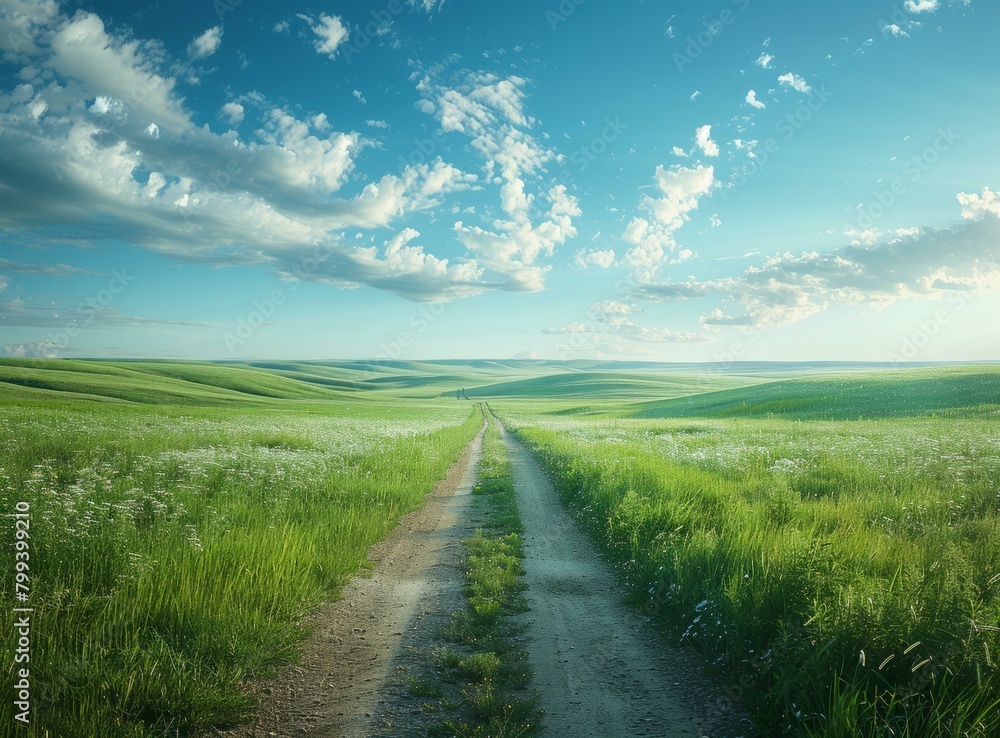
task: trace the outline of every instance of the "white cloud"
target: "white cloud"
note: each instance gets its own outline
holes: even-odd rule
[[[764,109],[767,107],[765,103],[757,99],[755,90],[750,90],[747,94],[746,98],[746,102],[756,109]]]
[[[754,64],[764,69],[769,69],[773,68],[773,63],[774,57],[768,53],[764,52],[754,61]]]
[[[0,56],[19,62],[27,62],[39,53],[38,38],[59,16],[59,4],[54,0],[4,0],[0,7]]]
[[[466,72],[458,85],[442,85],[425,76],[416,86],[428,104],[422,108],[437,118],[444,132],[462,134],[470,138],[472,149],[483,157],[485,180],[500,184],[500,206],[504,215],[483,227],[459,221],[453,227],[454,234],[477,262],[499,277],[501,288],[513,291],[536,291],[544,288],[544,276],[550,267],[538,263],[542,257],[551,255],[556,247],[577,236],[573,219],[581,214],[578,202],[563,185],[546,188],[532,187],[543,175],[545,165],[556,158],[555,152],[541,145],[529,131],[536,122],[524,112],[526,80],[515,75],[503,79],[491,74]]]
[[[273,28],[273,32],[278,33],[287,33],[290,27],[290,22],[286,20],[285,21],[281,21],[275,24]]]
[[[614,300],[593,304],[588,312],[589,322],[574,322],[558,328],[546,329],[542,332],[550,335],[571,334],[589,334],[595,346],[615,343],[617,339],[623,339],[626,343],[617,345],[618,352],[633,353],[628,343],[691,343],[708,341],[709,337],[703,334],[677,331],[666,328],[650,328],[640,325],[633,320],[632,316],[644,312],[644,308],[631,303]]]
[[[194,60],[203,59],[213,55],[219,48],[221,44],[223,32],[222,26],[218,26],[208,29],[191,41],[187,48],[188,57]]]
[[[576,254],[575,262],[578,267],[585,269],[590,265],[596,266],[606,269],[612,267],[616,261],[616,255],[614,249],[606,249],[608,250],[581,251]]]
[[[698,208],[699,199],[712,191],[716,185],[713,167],[699,166],[692,169],[676,165],[668,169],[658,165],[655,177],[661,197],[655,198],[643,194],[640,200],[640,207],[649,217],[633,217],[623,235],[623,240],[633,246],[625,255],[624,260],[641,279],[652,280],[664,264],[684,261],[691,256],[690,250],[681,248],[675,240],[675,234],[689,218],[689,213]]]
[[[350,33],[339,16],[330,16],[324,13],[319,15],[319,20],[314,22],[312,18],[306,15],[299,14],[298,17],[304,20],[309,24],[312,31],[318,38],[314,42],[314,46],[317,52],[327,56],[332,59],[336,57],[338,49],[349,37]]]
[[[164,131],[178,134],[189,130],[192,125],[189,114],[185,111],[180,97],[175,92],[175,80],[158,72],[156,61],[157,52],[139,41],[112,37],[106,32],[103,21],[97,16],[89,13],[79,13],[71,19],[67,19],[53,35],[44,37],[45,50],[39,49],[39,54],[45,57],[35,62],[63,78],[64,82],[60,96],[60,106],[71,106],[73,99],[104,97],[109,101],[120,101],[129,121],[145,126],[154,121]],[[39,36],[33,43],[40,43],[43,37]],[[56,101],[49,99],[50,107]]]
[[[223,265],[261,264],[288,279],[307,279],[349,287],[368,285],[416,300],[448,299],[498,288],[497,279],[483,279],[483,268],[468,256],[447,260],[426,252],[398,221],[416,211],[437,207],[452,193],[469,189],[478,179],[439,159],[369,179],[366,185],[348,191],[358,158],[369,144],[358,132],[332,130],[324,115],[299,116],[254,97],[254,104],[264,109],[260,128],[243,136],[230,131],[220,134],[197,122],[185,108],[177,80],[162,70],[184,67],[166,57],[161,46],[107,33],[102,19],[88,12],[72,16],[47,16],[34,25],[21,18],[17,21],[32,34],[33,66],[45,72],[47,113],[36,115],[38,98],[32,85],[18,84],[13,91],[0,88],[0,127],[5,139],[4,165],[0,170],[0,229],[31,242],[46,243],[53,231],[82,243],[113,238],[181,260]],[[345,229],[392,228],[402,236],[377,249],[345,237]],[[556,207],[555,217],[539,226],[538,241],[557,240],[561,215]],[[219,110],[220,117],[233,119],[241,113],[236,102]],[[302,275],[301,263],[319,254],[317,269]],[[9,3],[0,8],[0,26],[9,25]],[[8,321],[27,319],[7,304]]]
[[[596,332],[594,327],[581,322],[573,322],[560,328],[547,328],[542,331],[543,334],[556,335],[582,333],[591,333]]]
[[[981,194],[969,193],[959,193],[957,199],[962,206],[962,217],[971,220],[981,220],[991,214],[1000,217],[1000,193],[995,192],[986,187]]]
[[[898,38],[906,38],[910,35],[902,28],[896,24],[889,24],[882,27],[883,35],[891,35]]]
[[[906,0],[904,7],[907,12],[918,14],[937,11],[940,6],[940,0]]]
[[[748,269],[739,276],[680,283],[648,283],[638,288],[633,296],[658,302],[712,298],[741,303],[744,315],[730,317],[717,308],[703,317],[703,326],[767,327],[791,324],[823,311],[833,304],[866,306],[877,310],[902,300],[941,300],[956,294],[986,294],[1000,292],[1000,265],[997,252],[1000,241],[1000,197],[987,188],[980,194],[959,193],[958,198],[966,222],[949,229],[914,228],[897,230],[889,241],[874,231],[853,233],[854,245],[827,252],[779,253]]]
[[[719,156],[720,150],[716,142],[711,139],[711,125],[703,125],[696,130],[696,143],[706,156],[713,157]]]
[[[687,152],[679,147],[675,145],[672,150],[672,154],[680,158],[686,158],[689,156]]]
[[[354,89],[352,94],[362,105],[366,105],[367,101],[363,94],[360,90]]]
[[[690,99],[692,102],[694,101],[702,94],[700,90],[696,90],[690,97]]]
[[[420,8],[429,13],[435,11],[440,11],[445,3],[445,0],[408,0],[408,5],[415,7]]]
[[[228,102],[223,105],[219,112],[219,117],[224,119],[232,126],[236,126],[243,122],[245,110],[242,104],[234,102]]]
[[[36,343],[18,344],[7,344],[3,346],[4,354],[9,357],[22,358],[59,358],[58,348],[60,347],[55,343],[49,340],[45,340]]]
[[[778,78],[779,83],[783,86],[790,87],[795,90],[802,93],[811,93],[811,88],[803,77],[793,73],[787,73]]]

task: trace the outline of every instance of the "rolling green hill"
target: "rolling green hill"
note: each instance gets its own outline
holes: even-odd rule
[[[897,370],[885,372],[799,378],[633,406],[630,416],[646,418],[712,417],[762,417],[778,415],[795,419],[846,419],[902,417],[945,411],[996,409],[1000,404],[1000,366],[971,366]]]
[[[279,401],[396,401],[410,399],[454,399],[457,390],[464,390],[466,399],[552,404],[544,411],[565,413],[596,412],[646,418],[699,417],[763,417],[774,414],[796,419],[845,419],[910,416],[934,412],[953,412],[1000,405],[1000,366],[943,367],[814,375],[777,380],[774,376],[687,374],[630,365],[613,372],[613,364],[602,363],[600,370],[588,371],[582,362],[509,361],[371,362],[235,362],[52,360],[0,359],[0,402],[69,400],[210,406],[241,404],[269,404]]]
[[[266,401],[270,399],[293,400],[310,400],[337,399],[344,394],[261,371],[195,362],[108,362],[61,360],[0,360],[0,400],[35,399],[113,400],[146,404],[219,405]]]
[[[565,373],[521,379],[465,389],[469,399],[522,398],[543,399],[548,398],[592,400],[607,399],[620,399],[637,400],[655,398],[672,398],[739,387],[760,381],[744,377],[730,377],[705,375],[643,374],[604,371]]]

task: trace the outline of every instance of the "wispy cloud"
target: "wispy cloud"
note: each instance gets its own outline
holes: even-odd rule
[[[739,303],[743,309],[742,315],[728,315],[717,305],[702,317],[702,326],[766,327],[794,323],[827,309],[832,304],[865,305],[878,310],[901,300],[938,300],[955,293],[992,293],[1000,290],[1000,267],[997,260],[1000,241],[1000,196],[986,188],[981,194],[959,194],[965,223],[946,229],[917,228],[904,230],[891,237],[863,242],[829,252],[778,253],[735,277],[676,283],[652,283],[640,285],[634,292],[635,298],[664,302],[713,299]]]
[[[5,258],[0,258],[0,272],[29,274],[51,276],[69,276],[77,274],[88,275],[96,275],[99,273],[64,264],[30,264],[12,261]]]
[[[191,41],[187,48],[188,57],[194,60],[199,60],[214,55],[221,45],[223,33],[222,25],[208,29]]]

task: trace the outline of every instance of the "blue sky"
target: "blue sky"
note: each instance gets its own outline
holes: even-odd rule
[[[396,0],[273,4],[250,0],[155,3],[0,0],[0,341],[5,355],[206,358],[607,358],[679,361],[780,360],[977,360],[998,358],[1000,195],[997,120],[1000,115],[1000,6],[981,0],[811,3],[716,0],[712,2]]]

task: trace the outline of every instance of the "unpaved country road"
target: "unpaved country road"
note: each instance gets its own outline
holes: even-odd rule
[[[592,543],[567,514],[539,465],[511,434],[503,432],[510,457],[524,533],[526,579],[531,610],[523,617],[528,625],[528,651],[537,676],[531,686],[541,692],[540,706],[545,712],[540,733],[545,738],[595,736],[654,736],[661,738],[737,735],[719,724],[713,698],[718,689],[699,676],[697,662],[687,654],[667,649],[647,619],[622,603],[620,586]]]
[[[389,682],[398,682],[397,662],[405,637],[419,618],[422,603],[439,601],[443,593],[461,586],[461,571],[442,564],[459,560],[471,490],[476,480],[483,435],[481,431],[426,499],[423,507],[404,517],[391,534],[369,552],[368,559],[375,565],[371,577],[355,577],[341,590],[341,598],[310,617],[312,634],[303,645],[303,655],[298,665],[284,668],[274,680],[257,686],[260,702],[257,718],[251,725],[213,734],[233,738],[256,738],[260,737],[367,738],[385,727],[384,704]]]

